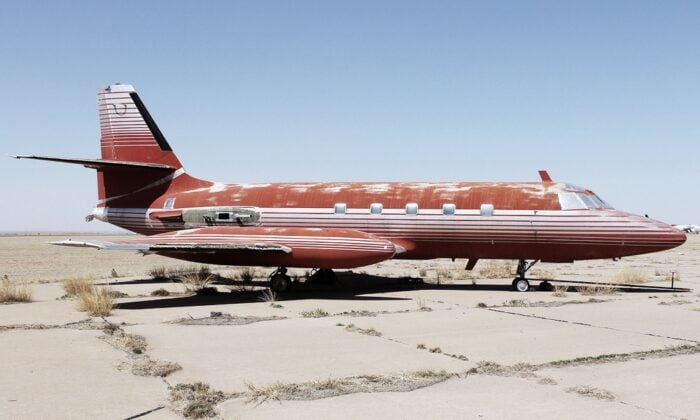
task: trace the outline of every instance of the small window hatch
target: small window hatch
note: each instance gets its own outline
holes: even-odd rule
[[[417,215],[419,210],[418,205],[417,203],[407,203],[405,207],[405,211],[406,215]]]
[[[370,206],[370,214],[375,215],[379,215],[381,214],[383,209],[383,205],[380,203],[372,203]]]
[[[231,220],[231,213],[227,212],[218,212],[217,215],[217,220]]]
[[[166,209],[170,209],[174,208],[175,200],[175,198],[169,198],[165,200],[163,208]]]
[[[482,204],[480,210],[480,215],[483,216],[493,216],[494,212],[494,205],[492,204]]]
[[[337,214],[345,214],[347,210],[347,206],[346,203],[336,203],[334,206],[334,213]]]
[[[443,204],[442,209],[442,214],[445,215],[454,215],[456,211],[456,207],[455,204]]]

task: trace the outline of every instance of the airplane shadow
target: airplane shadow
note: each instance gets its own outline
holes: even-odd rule
[[[424,290],[483,291],[512,291],[510,284],[444,284],[427,283],[423,279],[410,277],[396,278],[357,273],[344,273],[340,272],[334,284],[319,283],[310,281],[302,282],[295,282],[291,290],[284,294],[277,294],[278,302],[313,299],[372,301],[406,301],[412,298],[391,296],[373,296],[371,294]],[[268,285],[267,281],[238,281],[219,276],[211,284],[220,288],[209,288],[196,294],[186,296],[166,297],[158,299],[149,299],[117,303],[114,308],[130,310],[217,305],[260,302],[264,299],[262,293]],[[167,284],[180,283],[176,279],[152,279],[148,278],[103,284],[106,285]],[[659,290],[637,289],[629,287],[621,287],[616,291],[626,293],[674,293],[674,290]],[[551,291],[543,291],[533,287],[530,293],[551,293]],[[220,291],[226,287],[230,288],[230,292]],[[575,291],[574,286],[570,286],[569,291]],[[533,285],[541,280],[533,279]],[[519,295],[522,292],[513,292]]]

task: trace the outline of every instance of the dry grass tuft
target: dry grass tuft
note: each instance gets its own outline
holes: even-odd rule
[[[32,290],[30,286],[26,284],[16,283],[12,282],[7,275],[4,275],[0,283],[0,303],[10,303],[31,302],[32,296]]]
[[[489,279],[504,278],[508,278],[513,276],[513,265],[511,261],[504,261],[500,262],[494,261],[488,261],[485,266],[479,269],[479,276],[483,278]]]
[[[266,289],[262,291],[259,299],[264,302],[266,302],[270,303],[270,306],[274,308],[282,308],[283,306],[277,303],[277,296],[275,292],[270,289]]]
[[[66,293],[70,296],[75,297],[83,293],[92,291],[94,287],[93,284],[94,276],[88,275],[84,275],[80,276],[72,276],[67,278],[63,280],[63,287]]]
[[[640,270],[632,268],[624,268],[611,277],[610,281],[611,283],[622,284],[636,284],[645,283],[651,281],[650,277]]]
[[[215,408],[217,404],[227,399],[227,396],[223,392],[211,389],[209,385],[201,382],[197,382],[192,384],[179,384],[172,388],[170,392],[170,400],[173,404],[173,408],[187,418],[208,418],[217,416]]]
[[[576,286],[576,290],[583,295],[610,295],[615,294],[616,290],[616,286],[606,285],[586,285],[584,286]]]
[[[153,267],[148,271],[148,275],[155,279],[166,279],[168,278],[167,271],[166,267],[162,265],[161,266],[157,266]]]
[[[566,392],[579,394],[586,397],[595,399],[612,401],[615,400],[615,396],[609,391],[584,385],[580,385],[575,387],[567,388]]]
[[[416,348],[418,349],[425,350],[427,348],[425,344],[421,343],[417,344]]]
[[[321,308],[317,308],[311,311],[304,311],[300,312],[300,315],[305,318],[317,318],[328,317],[329,313]]]
[[[558,284],[560,285],[554,285],[553,288],[553,296],[558,297],[566,297],[569,286],[568,285],[564,285]]]
[[[179,278],[187,292],[194,292],[196,293],[204,290],[208,288],[215,277],[207,266],[201,266],[196,271],[192,271],[179,275]]]
[[[112,290],[108,288],[102,288],[98,289],[91,285],[91,289],[80,292],[77,296],[77,310],[87,312],[92,316],[109,316],[113,307],[114,297]]]

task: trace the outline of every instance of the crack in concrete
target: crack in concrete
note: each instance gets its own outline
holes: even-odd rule
[[[609,330],[619,332],[623,332],[654,337],[694,343],[700,345],[700,341],[696,340],[679,337],[668,336],[646,332],[626,330],[612,327],[597,325],[581,322],[547,317],[539,315],[530,314],[526,314],[499,309],[491,308],[486,309],[493,312],[537,319],[583,326]]]
[[[123,420],[131,420],[142,417],[154,412],[162,409],[166,407],[164,406],[158,406],[158,407],[142,412],[126,418]]]

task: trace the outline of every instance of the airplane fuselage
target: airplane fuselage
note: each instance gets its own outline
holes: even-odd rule
[[[393,257],[406,259],[467,258],[537,259],[552,262],[621,257],[668,249],[684,242],[686,235],[661,222],[613,209],[589,191],[567,184],[552,182],[526,183],[290,183],[241,185],[213,183],[190,178],[181,182],[179,188],[166,191],[147,208],[130,208],[127,203],[137,197],[124,197],[94,209],[97,218],[135,232],[148,235],[181,230],[208,227],[226,228],[226,233],[256,228],[310,228],[326,230],[343,229],[363,232],[389,241],[403,249]],[[225,262],[209,255],[205,262],[235,264],[235,257],[221,255]]]

